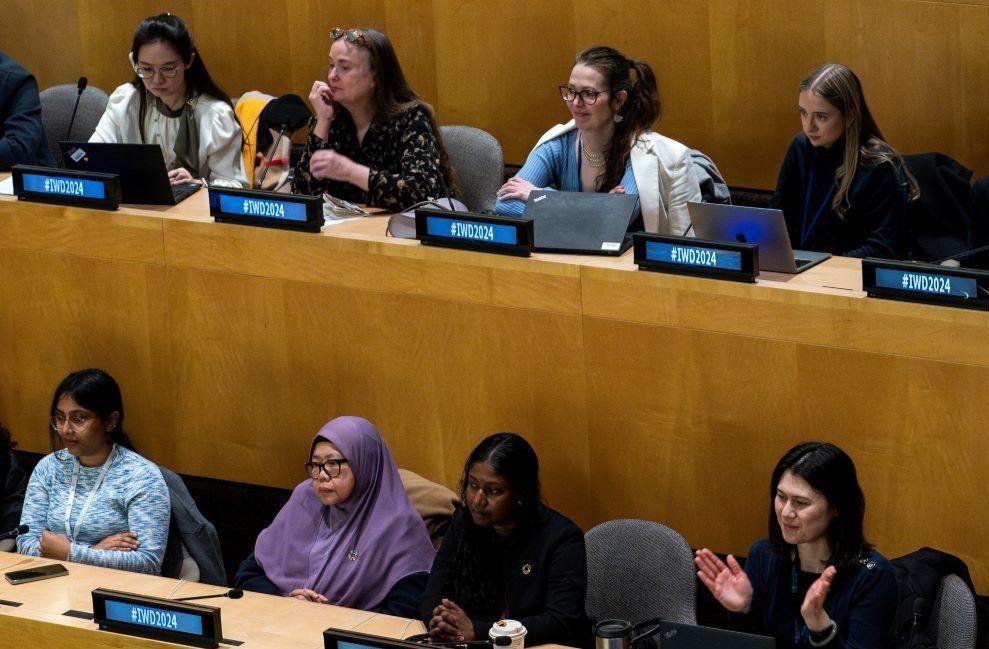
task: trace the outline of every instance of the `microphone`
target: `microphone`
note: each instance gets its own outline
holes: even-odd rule
[[[88,81],[87,77],[83,76],[79,78],[77,85],[77,97],[71,116],[66,136],[66,141],[71,141],[71,136],[72,128],[82,93],[88,85]]]
[[[13,539],[20,535],[28,532],[30,528],[26,525],[22,524],[17,527],[5,533],[0,534],[0,540]]]
[[[233,599],[239,599],[243,597],[244,591],[238,588],[234,588],[224,593],[211,595],[186,597],[173,599],[172,601],[188,601],[202,599],[226,597]]]

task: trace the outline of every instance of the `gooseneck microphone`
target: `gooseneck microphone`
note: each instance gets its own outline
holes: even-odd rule
[[[173,599],[172,601],[187,601],[203,599],[227,597],[231,599],[239,599],[243,597],[244,591],[238,588],[234,588],[224,593],[211,595],[186,597]]]
[[[0,540],[13,539],[22,534],[26,534],[29,530],[29,526],[22,524],[17,527],[5,533],[0,534]]]
[[[79,78],[77,85],[77,98],[71,115],[65,139],[67,142],[72,140],[71,136],[72,128],[80,100],[83,92],[88,85],[88,81],[87,77],[83,76]]]

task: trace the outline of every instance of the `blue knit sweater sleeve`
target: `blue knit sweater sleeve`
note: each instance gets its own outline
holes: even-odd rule
[[[118,446],[105,477],[80,524],[80,517],[86,501],[98,481],[99,469],[81,468],[67,530],[64,522],[71,486],[71,477],[75,460],[63,450],[45,457],[32,474],[21,521],[30,526],[30,533],[18,538],[18,551],[27,554],[39,555],[41,531],[47,530],[68,536],[72,542],[67,560],[81,563],[150,574],[159,574],[167,540],[170,517],[170,501],[167,488],[157,466],[136,453]],[[126,531],[136,533],[140,546],[129,551],[99,550],[93,547],[106,537]]]
[[[566,150],[566,137],[557,137],[542,144],[532,151],[523,167],[518,172],[517,176],[531,183],[538,188],[547,188],[552,184],[556,184],[560,188],[564,155]],[[496,203],[495,209],[498,214],[514,216],[522,216],[525,209],[526,201],[515,199],[503,201],[499,199]]]

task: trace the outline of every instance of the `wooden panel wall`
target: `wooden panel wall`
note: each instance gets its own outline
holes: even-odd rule
[[[989,5],[988,1],[835,0],[825,3],[808,0],[569,0],[551,3],[472,0],[294,0],[198,2],[191,0],[46,0],[43,12],[35,0],[7,0],[0,32],[2,48],[37,74],[43,87],[73,82],[82,74],[108,92],[130,76],[126,57],[133,28],[144,17],[166,9],[188,19],[213,76],[234,96],[250,89],[307,96],[313,80],[323,76],[330,27],[368,25],[384,29],[392,38],[411,82],[437,109],[442,124],[466,123],[491,131],[503,144],[508,162],[521,163],[542,131],[569,116],[553,88],[568,76],[574,53],[592,44],[609,44],[653,65],[660,79],[665,113],[658,130],[712,155],[732,185],[772,188],[787,143],[800,128],[795,108],[797,84],[811,69],[827,61],[845,62],[861,76],[870,105],[889,140],[904,152],[945,151],[982,175],[989,173],[989,45]]]

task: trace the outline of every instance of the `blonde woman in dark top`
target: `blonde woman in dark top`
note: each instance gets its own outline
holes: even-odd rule
[[[296,171],[292,191],[304,194],[327,193],[347,201],[399,211],[416,203],[450,194],[451,185],[448,160],[431,108],[409,86],[390,42],[384,34],[374,29],[335,29],[331,33],[327,82],[315,81],[309,98],[315,112],[305,150]]]

